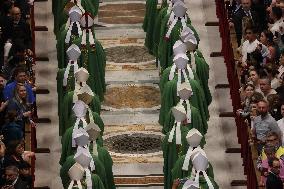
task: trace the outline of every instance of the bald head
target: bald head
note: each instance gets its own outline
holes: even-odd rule
[[[14,22],[19,22],[21,18],[21,10],[17,7],[13,7],[11,12],[12,14],[12,15]]]
[[[246,11],[250,10],[251,4],[252,4],[251,0],[241,0],[241,4],[243,9]]]

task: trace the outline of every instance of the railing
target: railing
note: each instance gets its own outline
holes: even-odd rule
[[[241,108],[241,100],[239,91],[240,85],[236,67],[235,64],[236,49],[232,47],[235,46],[233,42],[234,37],[234,33],[229,29],[229,24],[228,20],[230,11],[229,8],[230,1],[226,0],[215,0],[216,4],[216,10],[217,16],[219,20],[219,26],[220,36],[222,39],[222,53],[227,69],[227,75],[230,88],[230,93],[232,101],[233,111],[235,115],[237,110]],[[254,189],[258,188],[258,182],[257,176],[258,172],[255,167],[255,149],[254,145],[250,145],[249,142],[250,137],[249,136],[250,124],[246,123],[244,119],[238,116],[235,116],[235,121],[237,128],[237,133],[238,141],[241,146],[241,156],[243,160],[244,173],[247,177],[247,189]]]

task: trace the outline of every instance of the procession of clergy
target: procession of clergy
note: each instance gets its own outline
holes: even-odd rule
[[[146,33],[145,45],[151,54],[155,56],[160,73],[161,108],[159,118],[159,122],[165,135],[162,144],[164,163],[164,189],[178,188],[191,189],[198,188],[207,189],[215,189],[219,188],[214,179],[213,169],[203,149],[206,142],[204,137],[207,131],[209,115],[208,108],[212,100],[208,85],[209,73],[209,67],[198,49],[199,38],[186,12],[187,8],[182,0],[163,1],[158,8],[158,0],[146,0],[146,13],[143,28]],[[102,45],[95,39],[94,18],[98,14],[99,2],[91,0],[65,0],[59,1],[53,0],[54,25],[54,32],[57,40],[58,72],[57,77],[59,133],[62,138],[62,152],[60,160],[61,169],[60,174],[64,188],[110,189],[115,188],[114,179],[112,170],[113,162],[109,153],[103,145],[104,124],[100,116],[101,104],[104,98],[105,88],[105,77],[106,57]]]

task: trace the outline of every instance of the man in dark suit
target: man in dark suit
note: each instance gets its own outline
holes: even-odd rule
[[[19,176],[19,169],[15,166],[9,166],[5,168],[5,178],[6,180],[4,186],[0,189],[29,189],[27,182],[23,181]]]
[[[241,7],[236,11],[234,13],[232,17],[232,19],[230,23],[230,26],[233,26],[235,29],[236,34],[237,38],[238,46],[242,45],[241,44],[242,34],[243,29],[242,26],[242,21],[244,17],[248,17],[252,20],[254,27],[258,28],[258,17],[256,12],[251,9],[252,2],[250,1],[252,0],[241,0]]]
[[[283,189],[283,183],[280,177],[279,178],[280,168],[280,162],[278,158],[272,158],[268,160],[268,162],[270,169],[269,173],[267,177],[266,185],[266,189]]]

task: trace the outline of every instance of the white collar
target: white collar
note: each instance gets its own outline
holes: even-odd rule
[[[12,184],[14,186],[16,183],[19,177],[18,176]]]

